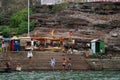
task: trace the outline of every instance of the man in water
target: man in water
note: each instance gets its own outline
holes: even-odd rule
[[[71,66],[72,66],[71,62],[71,58],[69,58],[67,62],[68,71],[69,70],[71,70]]]
[[[11,64],[10,61],[6,61],[5,65],[6,65],[5,73],[6,72],[11,72],[11,67],[10,69]]]
[[[63,71],[66,69],[66,65],[67,61],[64,57],[62,63]]]
[[[16,66],[16,71],[21,71],[22,69],[22,67],[20,63],[19,62]]]

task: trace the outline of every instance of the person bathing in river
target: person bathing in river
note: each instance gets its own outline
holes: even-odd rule
[[[64,57],[63,59],[62,64],[63,69],[62,67],[63,71],[66,69],[66,65],[67,61]]]
[[[6,61],[5,66],[6,64],[6,68],[10,68],[10,64],[11,66],[10,61]]]
[[[55,67],[55,63],[57,61],[52,57],[50,61],[50,65],[54,72]]]
[[[69,58],[67,62],[67,66],[68,70],[71,70],[71,66],[72,66],[71,62],[71,58]]]
[[[5,65],[6,65],[5,73],[6,72],[11,72],[11,65],[10,61],[6,61]]]
[[[22,67],[20,63],[19,62],[16,66],[16,71],[21,71],[22,69]]]

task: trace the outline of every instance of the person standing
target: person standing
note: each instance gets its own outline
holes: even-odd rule
[[[5,52],[6,50],[6,45],[4,41],[2,43],[2,52]]]
[[[54,71],[55,67],[55,63],[57,61],[52,57],[50,61],[50,65],[53,71]]]
[[[31,45],[32,51],[34,48],[34,41],[35,40],[31,39]]]
[[[63,59],[62,64],[63,69],[62,67],[63,71],[66,69],[66,65],[67,61],[64,57]]]
[[[101,47],[100,52],[100,58],[103,59],[103,49]]]
[[[32,56],[33,58],[32,50],[30,51],[28,51],[27,57],[29,58],[29,62],[31,62]]]
[[[68,70],[71,70],[71,66],[72,66],[71,62],[71,58],[69,58],[67,62],[67,66]]]
[[[86,49],[85,56],[88,60],[89,55],[89,51],[87,50]]]

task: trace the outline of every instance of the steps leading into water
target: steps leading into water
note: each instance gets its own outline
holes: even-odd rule
[[[55,70],[62,70],[62,62],[63,58],[67,58],[66,59],[70,58],[72,59],[71,64],[72,62],[72,70],[120,70],[120,69],[119,65],[120,66],[119,62],[120,64],[120,59],[113,59],[115,58],[111,59],[87,59],[83,56],[82,56],[79,54],[68,54],[61,52],[45,52],[37,51],[33,51],[33,55],[32,60],[30,63],[27,56],[27,51],[21,51],[19,52],[7,52],[7,56],[4,54],[2,54],[2,58],[0,60],[0,71],[4,70],[6,68],[5,66],[5,62],[9,60],[10,58],[11,66],[12,70],[15,70],[16,68],[16,66],[19,62],[22,66],[22,70],[25,71],[23,70],[29,71],[34,70],[38,71],[39,70],[52,70],[50,66],[50,60],[53,56],[56,60]],[[67,67],[66,68],[67,70]]]
[[[61,70],[62,68],[62,62],[63,58],[67,58],[65,59],[71,58],[72,60],[72,69],[74,70],[78,70],[82,69],[80,70],[85,70],[89,69],[89,66],[86,62],[84,58],[77,54],[68,54],[60,52],[56,53],[57,52],[53,53],[55,52],[40,52],[36,51],[38,52],[33,52],[33,57],[31,62],[30,63],[27,57],[27,52],[11,52],[13,53],[9,52],[7,53],[11,58],[12,59],[11,62],[11,66],[14,70],[15,68],[17,63],[21,63],[23,67],[21,68],[24,70],[48,70],[52,69],[50,67],[50,60],[53,56],[56,60],[56,64],[55,69],[57,70]],[[0,67],[6,66],[4,65],[5,61],[6,60],[2,61],[1,65]],[[4,56],[5,59],[8,60],[8,57]]]

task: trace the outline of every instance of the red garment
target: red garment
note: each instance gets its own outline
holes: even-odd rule
[[[6,67],[9,68],[10,66],[10,62],[7,61],[6,63]]]
[[[72,36],[73,34],[71,30],[69,33],[69,36]]]
[[[87,50],[85,56],[86,54],[86,58],[90,57],[89,56],[89,52]]]

